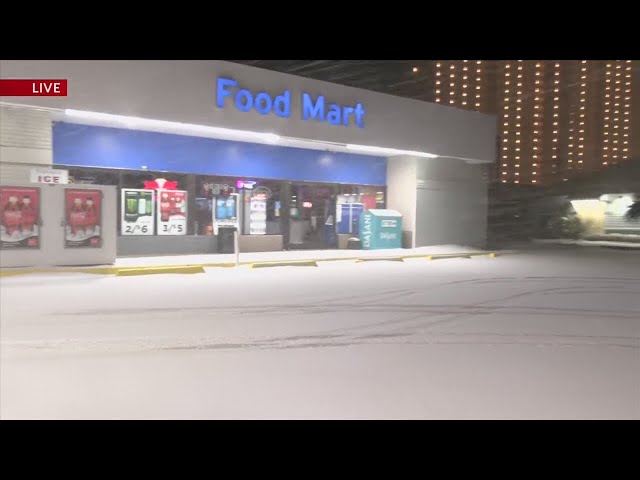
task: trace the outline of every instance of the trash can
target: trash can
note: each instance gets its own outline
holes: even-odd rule
[[[360,250],[362,247],[360,239],[355,237],[353,237],[348,240],[347,245],[347,249],[352,250]]]
[[[231,254],[235,253],[234,242],[234,232],[236,231],[236,227],[224,227],[220,226],[218,230],[218,236],[217,241],[218,253],[227,254]]]

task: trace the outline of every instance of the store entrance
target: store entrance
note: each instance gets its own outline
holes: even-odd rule
[[[289,231],[287,248],[292,249],[307,249],[311,250],[337,248],[334,220],[336,203],[336,189],[335,185],[309,184],[297,184],[293,183],[290,188],[288,225],[283,225]]]

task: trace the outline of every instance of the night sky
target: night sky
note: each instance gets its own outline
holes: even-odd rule
[[[433,85],[432,76],[429,72],[429,61],[421,60],[232,60],[235,62],[305,77],[332,82],[344,85],[423,100],[431,100]],[[415,67],[419,69],[414,72]]]

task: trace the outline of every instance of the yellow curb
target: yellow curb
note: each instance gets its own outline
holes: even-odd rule
[[[158,267],[127,268],[119,268],[115,276],[136,276],[143,275],[166,274],[190,274],[205,273],[204,268],[200,265],[193,265],[189,266],[180,266]]]
[[[316,267],[318,266],[316,261],[294,261],[290,262],[282,262],[260,263],[252,263],[250,268],[260,268],[273,267],[296,266],[309,266]]]
[[[404,262],[404,258],[402,257],[372,257],[370,258],[360,258],[356,259],[356,263],[375,261],[387,261]]]
[[[427,260],[447,259],[451,259],[462,258],[471,259],[473,255],[474,256],[480,255],[478,254],[442,254],[440,255],[433,255],[425,257],[423,257]]]
[[[461,256],[468,256],[468,257],[485,255],[487,254],[486,250],[481,252],[468,252],[445,254],[433,254],[429,255],[421,254],[407,255],[403,255],[402,258],[407,259],[411,259],[415,258],[418,259],[423,258],[427,259],[442,258],[455,258]]]
[[[492,252],[493,253],[489,253],[488,256],[490,258],[495,258],[497,257],[496,253]]]
[[[0,277],[4,277],[40,273],[81,273],[94,274],[109,275],[116,274],[119,268],[115,267],[58,267],[56,268],[19,268],[7,270],[0,270]]]
[[[12,276],[25,275],[33,273],[44,273],[43,271],[39,271],[31,270],[27,271],[19,270],[10,270],[8,271],[0,271],[0,277],[8,277]]]
[[[64,272],[69,273],[82,273],[104,275],[113,275],[117,274],[120,269],[119,267],[87,267],[85,268],[72,268],[64,269]]]

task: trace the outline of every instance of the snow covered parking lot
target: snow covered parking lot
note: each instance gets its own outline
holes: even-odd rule
[[[545,249],[504,257],[436,260],[411,259],[404,262],[334,262],[308,267],[207,269],[207,274],[119,277],[71,274],[16,276],[1,279],[0,382],[0,418],[451,418],[640,418],[640,255],[634,251]]]

